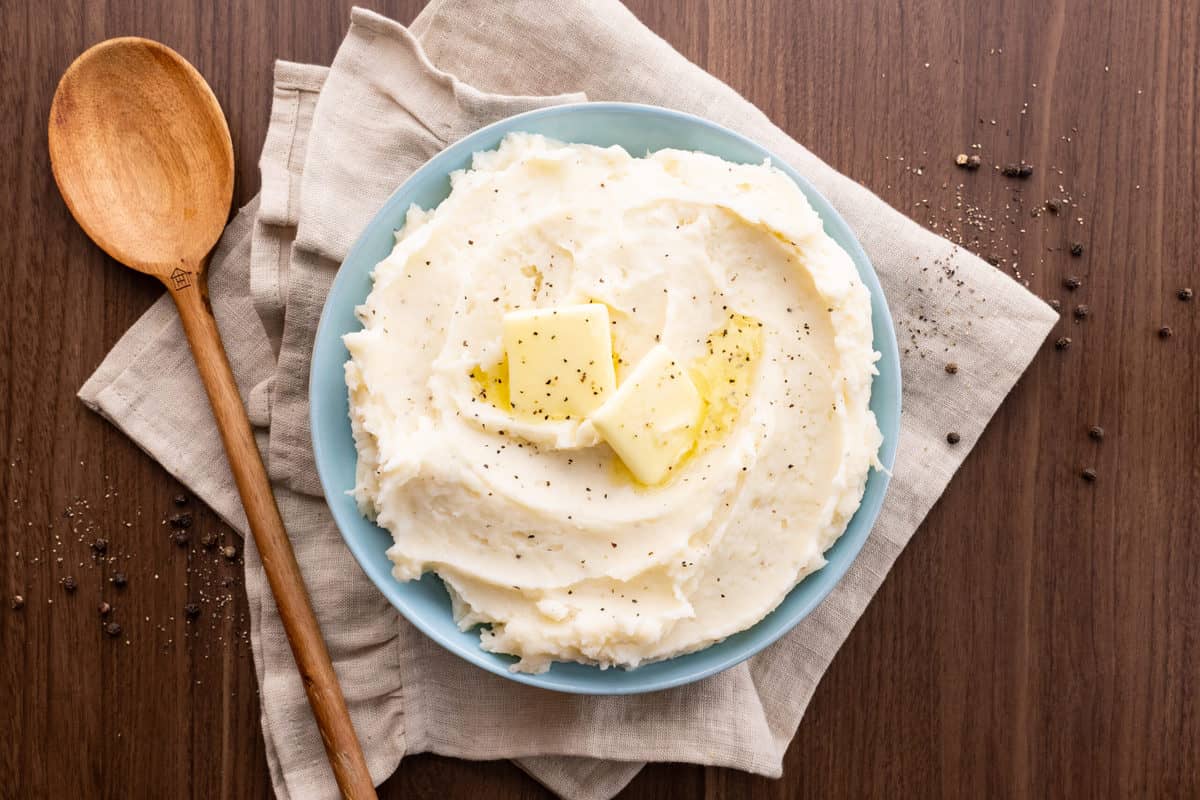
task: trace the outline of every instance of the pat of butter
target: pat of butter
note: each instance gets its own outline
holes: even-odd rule
[[[581,419],[600,406],[614,391],[616,383],[612,355],[612,338],[607,306],[595,303],[509,312],[503,317],[503,342],[508,362],[510,400],[514,413],[529,418],[558,419]]]
[[[589,417],[600,436],[608,443],[638,480],[648,486],[662,482],[694,445],[703,410],[702,400],[693,382],[665,345],[657,345],[646,354],[613,395]]]

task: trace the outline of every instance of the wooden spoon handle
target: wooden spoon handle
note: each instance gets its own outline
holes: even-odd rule
[[[376,797],[373,784],[289,539],[283,523],[208,301],[202,265],[180,278],[163,280],[176,302],[193,355],[204,384],[249,524],[331,765],[341,793],[352,800]]]

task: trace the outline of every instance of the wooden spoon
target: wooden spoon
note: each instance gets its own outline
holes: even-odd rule
[[[62,77],[53,100],[49,123],[49,148],[54,176],[71,213],[90,237],[116,261],[162,280],[175,301],[215,417],[257,547],[339,787],[348,798],[375,798],[373,785],[296,560],[277,507],[208,302],[205,275],[208,258],[228,219],[234,180],[234,162],[230,135],[218,102],[202,76],[176,52],[151,40],[130,37],[106,40],[81,54]]]

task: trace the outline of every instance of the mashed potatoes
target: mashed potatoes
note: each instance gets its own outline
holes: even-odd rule
[[[820,220],[792,180],[766,165],[736,165],[705,154],[666,150],[638,159],[619,148],[567,145],[530,134],[511,134],[496,151],[475,154],[472,170],[453,174],[452,194],[432,212],[412,208],[393,252],[376,266],[372,292],[359,310],[363,330],[347,335],[350,412],[359,456],[355,497],[364,513],[393,534],[394,575],[405,582],[433,570],[444,580],[463,629],[482,623],[482,647],[519,657],[516,669],[539,672],[558,660],[627,667],[699,649],[753,625],[774,609],[798,581],[824,564],[823,552],[840,536],[859,504],[882,437],[868,405],[874,368],[870,300],[849,256],[824,233]],[[608,307],[617,386],[654,348],[665,344],[703,399],[702,418],[688,433],[690,447],[665,480],[649,487],[637,481],[585,416],[531,415],[513,407],[502,333],[506,312],[598,303]]]

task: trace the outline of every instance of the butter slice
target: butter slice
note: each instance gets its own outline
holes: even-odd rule
[[[612,354],[612,341],[608,311],[606,305],[595,303],[544,309],[512,311],[503,316],[503,342],[508,362],[509,395],[514,413],[527,418],[540,418],[549,420],[582,419],[605,402],[615,389],[616,384]]]
[[[694,445],[703,410],[702,399],[691,379],[666,346],[657,345],[645,355],[617,390],[590,418],[597,431],[639,481],[649,486],[662,482]]]

